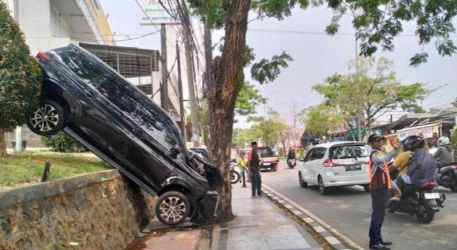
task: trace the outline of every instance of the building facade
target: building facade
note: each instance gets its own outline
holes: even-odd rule
[[[99,0],[0,0],[6,2],[11,14],[16,20],[25,37],[26,42],[30,48],[32,55],[40,51],[45,51],[65,46],[71,43],[77,44],[83,42],[113,45],[115,42],[111,33],[111,29],[101,6]],[[16,144],[16,150],[20,152],[22,143],[15,143],[17,141],[26,141],[28,146],[34,147],[38,147],[42,146],[40,137],[33,134],[25,127],[18,127],[15,132],[6,134],[6,142],[9,147]]]

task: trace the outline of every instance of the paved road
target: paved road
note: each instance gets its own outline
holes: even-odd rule
[[[288,169],[283,161],[280,172],[262,172],[262,179],[263,183],[297,203],[314,214],[364,248],[368,248],[368,231],[371,209],[369,193],[364,192],[362,188],[357,186],[351,187],[342,187],[331,190],[329,195],[321,197],[316,188],[300,188],[298,181],[298,169]],[[392,249],[413,249],[434,250],[457,249],[457,194],[451,193],[447,188],[441,191],[447,195],[445,206],[435,217],[434,221],[427,225],[421,224],[416,217],[398,213],[392,214],[387,213],[383,229],[383,237],[387,240],[393,241],[395,245]]]

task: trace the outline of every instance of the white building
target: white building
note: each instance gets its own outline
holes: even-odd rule
[[[76,43],[82,42],[114,45],[114,40],[112,39],[110,26],[98,0],[0,0],[6,2],[10,10],[12,15],[16,20],[25,36],[26,42],[29,46],[33,56],[39,51],[45,51],[60,47],[66,46],[70,43]],[[36,136],[29,132],[27,128],[18,128],[15,133],[6,134],[6,142],[9,147],[13,141],[26,140],[29,146],[40,146],[41,142],[40,137]],[[20,144],[15,148],[20,151]]]

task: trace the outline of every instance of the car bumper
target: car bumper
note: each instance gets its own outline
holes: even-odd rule
[[[344,176],[336,175],[333,173],[327,173],[323,175],[323,177],[324,185],[328,187],[337,186],[361,185],[364,185],[369,184],[369,178],[367,174],[363,174],[350,176]]]
[[[262,163],[259,165],[261,169],[269,169],[276,168],[278,164],[278,162],[270,162],[266,163]]]

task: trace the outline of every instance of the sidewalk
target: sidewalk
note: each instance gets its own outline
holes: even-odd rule
[[[243,188],[238,184],[232,186],[232,207],[235,219],[215,229],[220,231],[218,239],[214,239],[217,246],[213,246],[213,249],[222,250],[228,250],[247,249],[251,250],[282,249],[322,249],[319,245],[302,226],[284,215],[281,210],[264,196],[252,198],[250,186]]]
[[[265,196],[252,198],[250,185],[243,189],[240,184],[232,185],[232,207],[235,217],[232,221],[222,224],[214,224],[212,232],[205,232],[205,228],[199,227],[192,227],[189,225],[181,225],[173,230],[151,232],[149,229],[145,234],[144,240],[135,247],[128,249],[159,250],[237,250],[242,249],[251,250],[286,249],[301,250],[322,249],[309,233],[299,224],[285,215],[281,209]],[[164,227],[155,225],[154,228]]]

